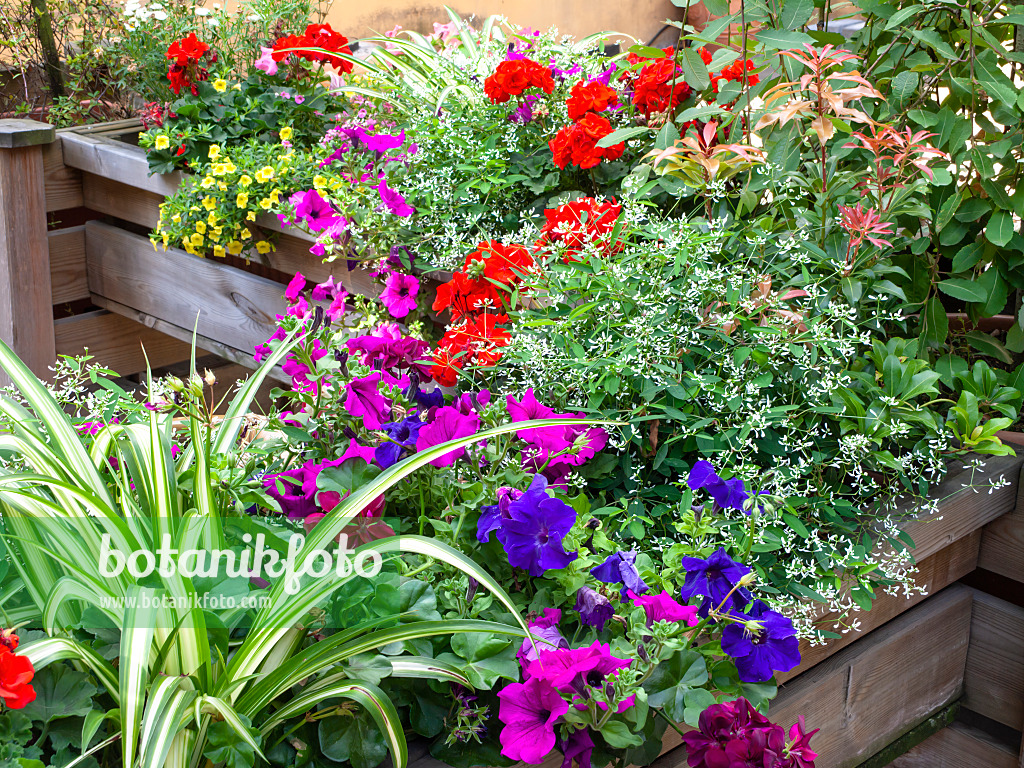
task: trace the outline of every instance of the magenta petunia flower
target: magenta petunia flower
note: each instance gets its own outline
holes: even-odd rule
[[[297,272],[286,288],[285,297],[289,304],[296,304],[305,288],[306,284],[306,280],[302,274]]]
[[[556,745],[555,723],[568,711],[569,705],[549,682],[542,678],[532,678],[523,683],[508,684],[499,694],[499,719],[503,725],[499,738],[502,748],[502,754],[512,759],[534,764],[539,764]]]
[[[314,301],[325,301],[333,298],[336,294],[340,287],[334,281],[333,275],[330,275],[327,281],[317,285],[312,289],[311,298]]]
[[[633,603],[644,608],[647,618],[648,628],[658,621],[679,622],[685,622],[687,626],[695,626],[698,622],[696,606],[683,605],[674,600],[668,592],[664,591],[656,595],[638,595],[631,590],[627,590],[626,594]]]
[[[457,438],[469,436],[477,432],[479,425],[479,417],[474,413],[467,415],[460,413],[455,407],[448,406],[436,409],[432,422],[420,430],[415,449],[419,452]],[[438,467],[449,466],[466,453],[464,448],[459,448],[430,461],[431,465]]]
[[[528,638],[524,640],[517,654],[517,658],[521,666],[525,669],[529,663],[536,660],[541,651],[568,648],[569,644],[559,628],[558,624],[561,617],[561,610],[545,607],[541,616],[529,621],[527,625],[534,642]]]
[[[272,58],[273,49],[265,46],[260,46],[261,56],[255,60],[254,64],[255,68],[264,72],[269,76],[273,76],[277,74],[278,70],[278,63]]]
[[[369,429],[374,430],[380,429],[390,416],[391,404],[378,390],[378,385],[381,380],[381,373],[375,373],[359,379],[354,379],[346,385],[347,394],[344,406],[353,417],[362,417],[364,426]]]
[[[417,307],[416,299],[419,289],[419,281],[415,276],[397,272],[391,272],[386,279],[385,289],[380,298],[392,316],[396,318],[404,318]]]
[[[538,658],[527,666],[526,673],[529,677],[540,677],[548,680],[555,688],[567,693],[572,692],[583,694],[587,686],[596,687],[602,685],[608,676],[617,674],[622,669],[628,668],[632,662],[628,659],[621,659],[611,655],[610,645],[596,641],[588,647],[573,649],[568,648],[551,651],[541,651]]]
[[[295,207],[296,218],[305,222],[312,231],[319,232],[335,225],[339,216],[333,207],[314,189],[310,189],[302,195]],[[294,194],[290,200],[295,199]]]
[[[407,217],[412,216],[415,212],[415,208],[407,203],[404,197],[397,190],[393,190],[388,187],[386,180],[381,180],[380,184],[376,187],[383,203],[392,214],[399,217]]]

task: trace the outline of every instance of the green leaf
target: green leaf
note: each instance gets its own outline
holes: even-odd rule
[[[21,711],[35,722],[48,723],[56,718],[76,716],[84,716],[92,710],[92,698],[98,691],[97,687],[89,680],[88,676],[67,665],[61,664],[46,667],[35,674],[32,683],[36,693],[36,699],[24,707]]]
[[[685,707],[683,721],[688,725],[695,728],[699,726],[699,718],[703,711],[716,703],[715,696],[709,691],[703,688],[696,688],[685,692],[684,697]]]
[[[901,104],[909,100],[917,90],[919,83],[919,77],[918,73],[908,70],[904,70],[897,75],[890,83],[890,90],[897,104]]]
[[[958,278],[951,278],[938,283],[939,290],[948,295],[966,302],[979,303],[987,301],[988,297],[983,288],[976,282],[969,280]]]
[[[697,90],[703,91],[709,87],[711,82],[707,67],[703,61],[697,49],[692,47],[688,47],[681,50],[680,63],[687,83]]]
[[[600,734],[610,747],[617,749],[621,749],[633,746],[638,746],[643,743],[642,735],[634,733],[629,724],[621,720],[610,720],[600,728]]]
[[[517,681],[519,669],[515,653],[517,646],[506,638],[498,638],[482,634],[455,635],[450,642],[455,655],[442,653],[438,658],[460,667],[476,689],[491,689],[500,678]]]
[[[892,15],[888,20],[884,28],[886,31],[894,29],[902,25],[908,20],[927,9],[925,5],[913,5],[901,9]]]
[[[794,48],[801,48],[806,44],[813,44],[815,39],[804,33],[795,31],[771,29],[762,29],[757,32],[757,39],[767,50],[786,50]]]
[[[203,751],[203,755],[216,765],[222,765],[226,768],[252,768],[256,760],[256,753],[252,746],[243,739],[228,722],[224,721],[210,723],[207,733],[207,743]]]
[[[618,129],[603,137],[597,142],[597,146],[601,148],[607,148],[640,135],[651,135],[651,128],[642,127],[631,127]]]
[[[1013,363],[1013,357],[1001,343],[990,335],[979,331],[971,331],[966,334],[967,341],[973,349],[982,354],[999,359],[1006,363]]]
[[[644,685],[644,689],[648,692],[648,701],[651,706],[663,709],[670,719],[679,722],[684,721],[686,705],[685,695],[690,690],[704,685],[708,679],[708,673],[704,658],[699,652],[686,650],[677,653],[669,659],[659,664]]]
[[[329,717],[321,721],[318,728],[319,745],[323,755],[333,761],[350,763],[355,768],[375,768],[387,757],[387,748],[383,738],[372,720],[366,712],[358,711],[344,716]]]
[[[922,320],[922,338],[933,346],[940,347],[944,346],[948,333],[948,317],[939,297],[933,296],[926,303],[921,316]]]
[[[1002,247],[1008,244],[1014,233],[1014,225],[1012,217],[1009,212],[1002,210],[997,210],[991,215],[985,228],[986,239],[994,245]]]
[[[780,25],[783,30],[800,30],[807,24],[814,10],[814,0],[786,0],[783,6],[780,16]]]

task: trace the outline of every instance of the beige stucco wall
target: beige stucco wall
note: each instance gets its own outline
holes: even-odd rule
[[[431,32],[433,22],[448,21],[443,6],[449,6],[464,16],[471,14],[481,17],[497,14],[505,15],[509,21],[523,26],[544,29],[554,26],[562,33],[582,36],[601,31],[623,32],[632,35],[645,43],[654,36],[669,18],[680,19],[683,12],[668,0],[455,0],[436,2],[424,0],[335,0],[329,6],[327,18],[334,28],[353,38],[384,32],[397,26],[422,32]],[[657,41],[663,45],[674,39],[673,30],[668,30]]]

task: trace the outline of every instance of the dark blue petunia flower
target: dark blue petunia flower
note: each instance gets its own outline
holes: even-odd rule
[[[723,651],[734,658],[740,679],[749,683],[765,682],[771,679],[775,671],[788,671],[800,663],[799,643],[791,620],[779,613],[771,610],[761,600],[755,600],[750,606],[745,618],[758,624],[760,628],[752,631],[743,623],[732,623],[724,629],[721,643]]]
[[[382,429],[392,440],[386,441],[376,448],[374,455],[376,462],[385,469],[397,463],[403,451],[407,449],[414,451],[419,432],[424,424],[414,412],[401,421],[382,425]]]
[[[704,460],[699,460],[692,467],[687,479],[687,485],[692,490],[706,489],[713,499],[718,507],[725,509],[735,509],[743,512],[743,505],[749,497],[741,478],[732,478],[724,481],[716,472],[710,463]]]
[[[599,581],[609,584],[623,584],[620,592],[623,599],[626,599],[628,590],[632,590],[636,594],[642,594],[648,591],[649,587],[641,578],[635,564],[637,552],[631,551],[629,552],[618,552],[611,555],[600,565],[591,569],[591,574]]]
[[[578,590],[575,609],[580,615],[581,623],[596,627],[599,632],[603,630],[605,624],[614,614],[614,609],[609,599],[590,587],[584,586]]]
[[[706,561],[695,557],[683,557],[680,563],[687,573],[680,595],[685,603],[696,597],[704,597],[705,601],[701,608],[701,615],[706,616],[709,608],[718,608],[731,594],[730,605],[722,606],[723,611],[731,607],[743,608],[749,601],[749,593],[743,588],[734,589],[742,577],[751,572],[750,568],[731,559],[724,548],[719,547]]]
[[[562,544],[563,539],[576,522],[576,511],[563,501],[547,494],[547,479],[538,474],[534,478],[528,490],[509,504],[509,519],[502,521],[498,535],[512,566],[526,569],[533,576],[541,576],[547,570],[564,568],[578,557],[577,552],[567,553]]]

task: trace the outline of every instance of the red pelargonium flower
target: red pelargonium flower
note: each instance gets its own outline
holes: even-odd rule
[[[177,65],[183,67],[196,62],[210,49],[210,45],[198,40],[194,32],[170,44],[166,53],[166,58],[174,60]]]
[[[562,128],[555,137],[549,141],[549,146],[554,156],[554,162],[560,169],[571,163],[582,169],[592,168],[604,160],[615,160],[621,156],[625,146],[623,142],[604,148],[597,147],[597,142],[614,131],[608,119],[591,111],[577,122]]]
[[[524,246],[516,244],[505,245],[497,241],[480,242],[477,249],[466,257],[463,270],[472,276],[475,272],[490,280],[511,287],[521,282],[522,276],[534,266],[534,261],[528,250]]]
[[[478,311],[484,308],[497,306],[499,302],[498,292],[495,286],[485,280],[471,278],[462,272],[456,272],[450,281],[438,286],[435,300],[432,305],[433,309],[438,312],[448,309],[455,320]]]
[[[448,309],[455,320],[478,312],[500,307],[504,304],[509,288],[521,282],[521,275],[533,267],[533,258],[523,245],[504,245],[496,241],[479,243],[478,249],[467,256],[462,270],[455,273],[450,281],[438,287],[433,309],[438,312]],[[503,290],[501,286],[509,287]]]
[[[522,95],[528,88],[535,87],[549,94],[554,90],[554,83],[550,69],[528,58],[503,60],[485,81],[484,89],[487,96],[494,103],[504,103],[513,97]]]
[[[619,81],[627,81],[631,82],[637,78],[639,74],[639,70],[638,65],[644,65],[649,62],[665,60],[661,58],[654,58],[642,56],[634,53],[629,53],[627,57],[629,68],[619,76]],[[673,45],[665,48],[661,49],[667,59],[672,59],[676,53]]]
[[[588,83],[581,80],[573,86],[570,96],[567,101],[569,120],[577,121],[583,117],[589,112],[602,112],[610,106],[620,102],[616,91],[603,83],[596,81]]]
[[[302,35],[289,35],[278,38],[272,47],[271,58],[278,63],[285,61],[292,54],[309,61],[328,63],[338,71],[351,72],[353,68],[352,63],[334,54],[352,54],[348,38],[332,29],[329,24],[309,24]],[[314,48],[323,50],[293,50]]]
[[[443,386],[453,386],[458,378],[458,373],[467,366],[478,367],[489,367],[495,365],[502,358],[501,348],[508,345],[511,339],[509,332],[501,325],[508,322],[508,316],[483,313],[472,319],[465,318],[448,328],[433,354],[434,364],[431,369],[431,377]]]
[[[34,674],[34,668],[29,658],[15,654],[7,645],[3,643],[0,647],[0,700],[10,709],[21,709],[36,699],[36,693],[31,684]]]
[[[719,89],[719,81],[724,80],[732,82],[739,82],[742,86],[745,80],[747,85],[752,86],[759,84],[759,76],[756,74],[746,74],[755,68],[754,63],[749,59],[735,60],[733,63],[723,68],[720,74],[717,75],[711,74],[711,80],[714,92],[717,93]]]
[[[546,222],[535,245],[540,248],[550,244],[563,246],[566,261],[579,261],[575,256],[591,245],[603,256],[620,251],[624,247],[621,241],[610,242],[610,235],[623,209],[613,200],[599,201],[591,197],[583,197],[545,212]]]
[[[644,66],[639,72],[635,80],[632,100],[635,106],[646,115],[673,109],[691,96],[693,91],[683,78],[682,72],[672,59],[658,59]]]

